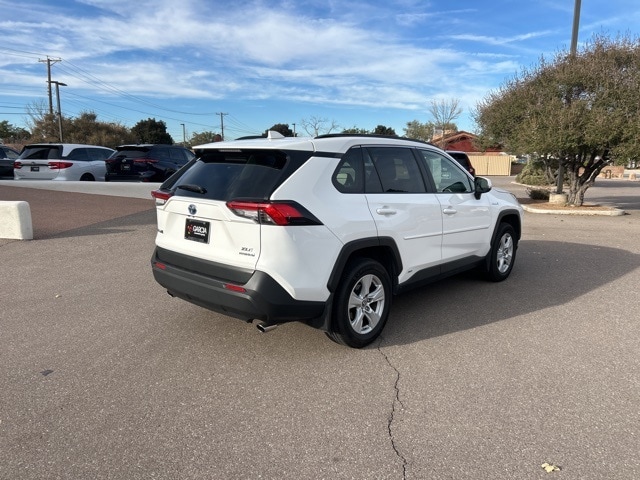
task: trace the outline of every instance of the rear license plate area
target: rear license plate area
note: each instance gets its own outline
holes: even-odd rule
[[[185,224],[185,239],[194,241],[202,243],[209,243],[210,233],[210,222],[196,220],[188,218]]]
[[[31,166],[30,169],[33,172],[39,172],[40,167],[38,166]]]

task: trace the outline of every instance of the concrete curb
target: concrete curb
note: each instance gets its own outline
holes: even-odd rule
[[[564,210],[552,209],[546,209],[543,207],[533,207],[530,205],[521,205],[526,212],[545,214],[566,215],[577,215],[598,216],[596,215],[605,216],[621,216],[627,213],[623,210],[615,207],[605,210],[584,210],[577,207],[575,210],[571,209]]]
[[[33,230],[30,206],[28,202],[24,201],[0,201],[0,217],[2,220],[0,223],[0,238],[6,239],[33,240]]]

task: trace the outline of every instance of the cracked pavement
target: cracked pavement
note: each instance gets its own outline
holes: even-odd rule
[[[623,198],[629,215],[618,217],[577,217],[525,214],[525,229],[512,276],[505,283],[489,283],[470,272],[394,298],[391,315],[379,342],[359,351],[333,344],[321,332],[299,324],[288,324],[264,335],[252,326],[169,297],[152,279],[149,264],[155,229],[155,213],[143,200],[100,197],[100,218],[96,217],[96,200],[81,193],[24,192],[33,209],[39,209],[36,241],[0,241],[0,428],[0,479],[411,479],[534,479],[539,478],[640,479],[640,332],[637,323],[640,299],[631,286],[640,284],[640,220],[640,183],[611,182],[588,191],[591,197]],[[17,194],[10,186],[0,185],[0,197]],[[560,470],[547,475],[543,463],[559,466]],[[70,214],[77,219],[77,229],[68,225]]]

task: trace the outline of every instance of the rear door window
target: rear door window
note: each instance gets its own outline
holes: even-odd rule
[[[76,161],[88,161],[89,159],[88,153],[86,148],[75,148],[67,155],[66,159]]]
[[[370,160],[374,166],[384,193],[426,193],[425,184],[421,173],[412,150],[408,148],[396,147],[370,147],[366,149]]]
[[[99,148],[87,148],[87,152],[90,160],[95,161],[104,160],[108,157],[110,156],[111,152],[110,150]]]

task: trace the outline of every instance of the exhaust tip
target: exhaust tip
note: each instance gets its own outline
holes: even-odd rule
[[[272,325],[262,322],[257,324],[257,327],[260,332],[265,333],[266,333],[273,330],[277,328],[278,324],[272,324]]]

